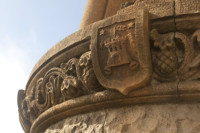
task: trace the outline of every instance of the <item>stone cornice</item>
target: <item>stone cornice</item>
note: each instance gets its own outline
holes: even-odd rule
[[[117,15],[108,18],[92,24],[80,30],[61,41],[52,48],[38,61],[31,74],[25,90],[20,90],[18,94],[18,102],[20,121],[26,133],[36,133],[44,131],[48,126],[67,117],[74,115],[98,110],[102,108],[115,107],[132,104],[165,103],[200,102],[200,72],[199,68],[200,64],[200,14],[195,9],[188,14],[178,9],[178,5],[174,5],[174,1],[166,1],[159,7],[166,12],[162,17],[158,10],[154,10],[153,4],[143,2],[130,6],[119,11]],[[139,9],[143,4],[145,8]]]
[[[36,119],[31,128],[31,132],[36,132],[34,133],[42,132],[50,125],[51,125],[65,118],[76,115],[80,114],[87,113],[103,109],[104,108],[114,108],[129,105],[151,104],[170,103],[196,103],[200,102],[199,98],[200,94],[199,93],[195,94],[186,93],[181,95],[177,94],[168,94],[164,95],[161,89],[155,96],[155,94],[143,96],[125,96],[117,92],[107,90],[105,91],[104,91],[89,95],[80,97],[73,100],[69,100],[63,103],[57,105],[52,108],[49,109],[43,113]],[[146,88],[150,89],[149,87]]]

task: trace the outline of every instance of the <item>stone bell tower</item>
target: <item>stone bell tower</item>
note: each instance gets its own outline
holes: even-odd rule
[[[103,0],[99,1],[95,0],[88,0],[84,15],[80,26],[80,30],[67,37],[57,44],[44,55],[34,67],[26,86],[26,90],[19,90],[18,95],[18,103],[20,123],[26,133],[53,133],[57,132],[62,133],[78,133],[82,132],[91,133],[184,133],[200,133],[200,57],[200,0],[194,0]]]

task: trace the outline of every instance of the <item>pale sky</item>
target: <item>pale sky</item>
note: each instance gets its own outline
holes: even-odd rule
[[[41,56],[45,54],[51,47],[64,38],[74,32],[78,30],[82,17],[87,0],[0,0],[0,79],[1,87],[0,99],[1,103],[0,118],[0,132],[5,133],[24,133],[19,122],[18,116],[17,97],[17,93],[19,89],[24,89],[30,73],[31,73],[32,69]]]

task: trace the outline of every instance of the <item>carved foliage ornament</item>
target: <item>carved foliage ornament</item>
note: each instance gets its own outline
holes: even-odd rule
[[[148,13],[146,10],[141,10],[134,14],[123,16],[114,16],[111,21],[102,21],[99,27],[94,27],[91,38],[92,38],[91,45],[91,51],[84,53],[79,57],[75,57],[62,64],[58,67],[55,67],[47,71],[43,77],[39,79],[33,88],[29,88],[32,92],[27,95],[22,89],[18,93],[18,99],[19,115],[20,121],[26,133],[29,132],[31,125],[40,114],[51,107],[70,99],[104,90],[103,87],[106,88],[115,89],[126,95],[135,89],[142,88],[148,84],[152,84],[154,83],[149,81],[158,81],[159,83],[189,80],[189,81],[194,80],[199,81],[200,77],[200,30],[181,33],[179,32],[162,33],[155,29],[154,29],[149,32]]]
[[[191,80],[195,80],[199,79],[200,76],[199,71],[200,58],[199,54],[200,48],[200,30],[195,31],[192,35],[185,34],[178,32],[173,32],[169,33],[161,34],[155,29],[153,29],[150,34],[151,36],[151,40],[153,40],[153,44],[151,49],[152,53],[152,59],[154,72],[153,77],[157,80],[162,82],[177,81]]]
[[[27,132],[29,131],[31,125],[38,116],[43,112],[49,108],[60,103],[73,98],[84,95],[93,93],[98,91],[102,91],[103,90],[100,86],[97,80],[93,70],[91,59],[91,53],[90,51],[81,55],[79,59],[75,58],[73,58],[66,62],[61,64],[60,67],[55,67],[51,69],[46,73],[44,77],[38,80],[36,85],[32,88],[31,93],[31,94],[27,96],[25,95],[25,91],[21,90],[18,93],[18,105],[19,109],[20,121],[26,133]]]
[[[19,109],[20,121],[26,133],[30,131],[30,127],[37,117],[43,112],[49,108],[65,101],[73,98],[103,90],[102,85],[107,88],[114,88],[125,94],[136,88],[143,87],[149,80],[151,76],[151,67],[150,52],[148,34],[148,13],[142,10],[135,16],[131,18],[127,18],[114,24],[111,24],[106,27],[100,27],[98,31],[94,30],[98,35],[91,40],[96,40],[96,43],[92,43],[92,50],[85,53],[78,58],[73,58],[65,63],[60,64],[60,67],[55,67],[47,71],[45,75],[37,81],[36,85],[31,89],[31,93],[27,96],[24,90],[20,90],[18,94],[18,105]],[[98,48],[97,53],[94,51],[97,46]],[[91,52],[94,58],[91,61]],[[97,78],[101,83],[101,85],[98,83]],[[103,81],[100,79],[101,73]],[[100,56],[102,58],[97,58]],[[99,69],[101,71],[99,74]]]
[[[134,89],[142,87],[148,83],[151,78],[152,69],[150,52],[148,28],[149,25],[148,20],[148,11],[142,10],[137,12],[135,16],[133,16],[127,20],[119,19],[122,21],[112,24],[108,24],[97,29],[94,34],[95,38],[91,46],[92,59],[95,73],[100,84],[106,88],[115,89],[126,95],[127,94]]]

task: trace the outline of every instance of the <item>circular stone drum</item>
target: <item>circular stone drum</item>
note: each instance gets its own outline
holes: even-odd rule
[[[61,41],[53,47],[41,58],[33,69],[29,79],[25,90],[19,90],[18,97],[19,116],[22,127],[26,133],[63,133],[67,132],[121,133],[200,133],[200,80],[200,0],[143,0],[127,1],[123,0],[116,2],[113,0],[103,0],[98,5],[89,0],[87,5],[86,12],[79,30]],[[99,11],[97,18],[91,18],[93,8]]]

